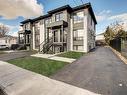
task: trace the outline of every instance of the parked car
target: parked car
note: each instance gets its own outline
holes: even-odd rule
[[[0,45],[0,49],[9,49],[9,46],[7,45]]]

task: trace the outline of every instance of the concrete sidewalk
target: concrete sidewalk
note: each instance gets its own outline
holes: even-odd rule
[[[86,90],[66,84],[62,82],[57,81],[49,78],[32,72],[18,67],[7,63],[5,62],[0,61],[0,85],[1,87],[7,95],[99,95],[97,94],[96,94],[87,90]]]
[[[35,55],[31,55],[31,56],[43,58],[47,58],[48,59],[60,61],[67,62],[71,63],[75,61],[76,59],[69,58],[54,56],[56,55],[46,54],[33,54]]]

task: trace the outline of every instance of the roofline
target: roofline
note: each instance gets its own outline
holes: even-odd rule
[[[32,19],[28,19],[21,22],[23,24],[30,22],[36,21],[42,19],[49,17],[54,13],[67,9],[69,11],[67,12],[71,12],[70,13],[84,8],[88,8],[89,11],[95,23],[96,24],[97,24],[96,17],[95,16],[90,2],[88,3],[86,3],[82,5],[77,6],[72,8],[68,5],[63,6],[52,10],[47,12],[49,13],[48,14]]]
[[[95,23],[96,25],[97,23],[97,21],[95,15],[93,11],[92,6],[89,7],[89,12],[90,12],[93,19]]]
[[[20,23],[24,24],[28,22],[32,22],[32,19],[27,19],[21,22]]]
[[[86,3],[82,5],[77,6],[73,8],[73,11],[82,10],[80,9],[88,8],[89,11],[96,25],[97,23],[96,18],[92,8],[92,6],[90,2],[88,3]]]
[[[104,35],[104,31],[103,33],[98,34],[95,36]]]
[[[33,21],[35,21],[43,19],[51,16],[51,14],[48,14],[41,16],[33,19]]]

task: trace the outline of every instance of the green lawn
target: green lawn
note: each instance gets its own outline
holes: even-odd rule
[[[59,54],[56,56],[64,57],[77,59],[84,55],[86,53],[82,52],[78,52],[70,51],[69,52],[61,53],[63,54]]]
[[[25,58],[21,58],[10,60],[8,62],[15,65],[28,70],[41,74],[47,76],[49,76],[53,74],[58,70],[65,66],[67,64],[69,64],[64,62],[58,61],[56,61],[42,58],[30,57],[23,57]]]

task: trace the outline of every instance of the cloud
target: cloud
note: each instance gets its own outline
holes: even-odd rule
[[[96,15],[97,22],[103,21],[106,17],[105,15]]]
[[[9,35],[16,37],[18,37],[18,32],[13,32]]]
[[[102,11],[97,14],[96,13],[96,18],[98,22],[100,22],[108,18],[110,13],[112,12],[109,10],[104,10]]]
[[[111,10],[104,10],[100,12],[99,15],[103,15],[111,13]]]
[[[9,32],[9,35],[13,36],[18,37],[18,31],[16,30],[19,30],[19,26],[10,26],[11,28]]]
[[[123,14],[114,15],[109,17],[108,20],[113,21],[118,21],[121,25],[122,23],[123,28],[127,31],[127,13],[121,13]]]
[[[123,21],[127,20],[127,13],[123,13],[123,14],[116,15],[109,17],[109,20],[119,20]]]
[[[37,1],[38,0],[0,0],[0,16],[1,16],[6,19],[14,19],[20,16],[24,17],[25,18],[35,17],[38,16],[43,15],[43,8],[42,4],[38,4]]]

